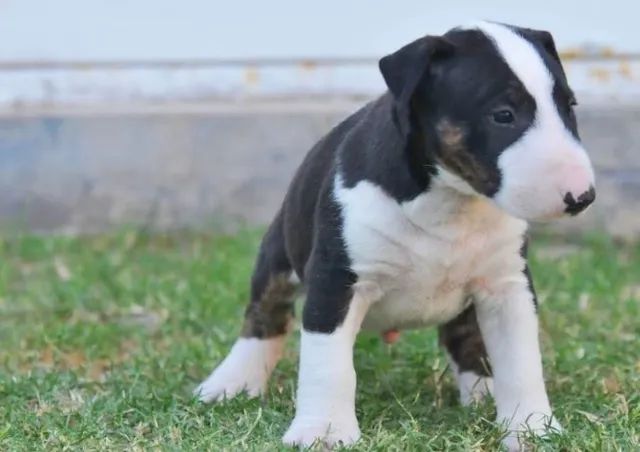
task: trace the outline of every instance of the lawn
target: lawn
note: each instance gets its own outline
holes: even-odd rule
[[[148,237],[132,232],[81,239],[24,237],[0,241],[0,450],[93,450],[150,449],[185,450],[282,450],[280,439],[293,415],[298,335],[292,335],[286,356],[274,373],[267,395],[261,400],[237,399],[223,405],[205,406],[192,399],[191,390],[226,353],[239,330],[259,234],[246,232],[230,237],[187,234]],[[536,442],[541,450],[640,450],[640,246],[617,246],[601,236],[581,240],[578,246],[544,240],[533,245],[533,274],[538,286],[546,378],[552,403],[567,433]],[[492,424],[494,409],[490,401],[466,410],[458,405],[456,389],[433,329],[402,334],[399,342],[388,347],[376,335],[360,335],[354,359],[358,373],[357,411],[363,435],[356,450],[496,450],[502,432]]]

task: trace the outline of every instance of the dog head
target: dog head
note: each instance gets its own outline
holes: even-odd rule
[[[543,220],[580,212],[595,200],[594,175],[590,161],[580,141],[574,112],[575,98],[569,86],[551,35],[547,32],[483,22],[471,27],[454,29],[442,36],[426,36],[379,60],[380,70],[395,101],[396,122],[403,133],[420,137],[420,146],[432,155],[439,177],[459,190],[487,196],[508,213],[525,220]]]

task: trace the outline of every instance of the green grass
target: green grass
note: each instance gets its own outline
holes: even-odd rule
[[[0,242],[0,450],[118,449],[219,450],[276,450],[294,411],[297,333],[291,338],[286,357],[274,372],[267,395],[261,400],[237,399],[222,405],[204,406],[191,399],[191,390],[226,353],[239,330],[253,259],[260,236],[252,232],[230,237],[182,235],[147,237],[132,232],[84,239],[23,237]],[[640,246],[617,247],[605,238],[590,238],[566,255],[549,256],[557,248],[548,241],[533,247],[533,271],[542,303],[540,310],[546,378],[552,403],[566,433],[535,444],[542,450],[639,450],[640,438]],[[358,373],[357,412],[363,434],[357,450],[496,450],[502,432],[492,424],[494,409],[490,401],[466,410],[458,405],[456,389],[432,329],[403,334],[398,344],[388,347],[375,335],[360,335],[354,358]]]

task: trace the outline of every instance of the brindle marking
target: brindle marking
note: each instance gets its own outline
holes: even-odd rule
[[[241,333],[242,336],[249,338],[253,337],[263,339],[283,335],[288,331],[289,326],[294,314],[294,296],[298,287],[291,283],[288,274],[280,274],[271,277],[259,300],[248,305],[245,314],[244,322]]]
[[[245,311],[245,318],[241,333],[242,337],[264,339],[283,335],[287,332],[289,324],[293,316],[293,307],[297,285],[290,280],[293,270],[285,247],[282,212],[279,212],[265,235],[258,254],[251,284],[251,295],[250,302]]]
[[[439,328],[440,342],[446,349],[458,366],[460,372],[471,371],[480,376],[491,376],[491,369],[488,360],[487,354],[476,317],[475,308],[473,304],[455,318]]]

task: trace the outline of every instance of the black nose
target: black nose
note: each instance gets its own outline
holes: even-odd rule
[[[592,185],[587,192],[582,193],[576,200],[573,196],[571,192],[567,192],[564,198],[564,201],[566,205],[565,212],[571,215],[576,215],[586,209],[594,201],[596,196],[594,187]]]

